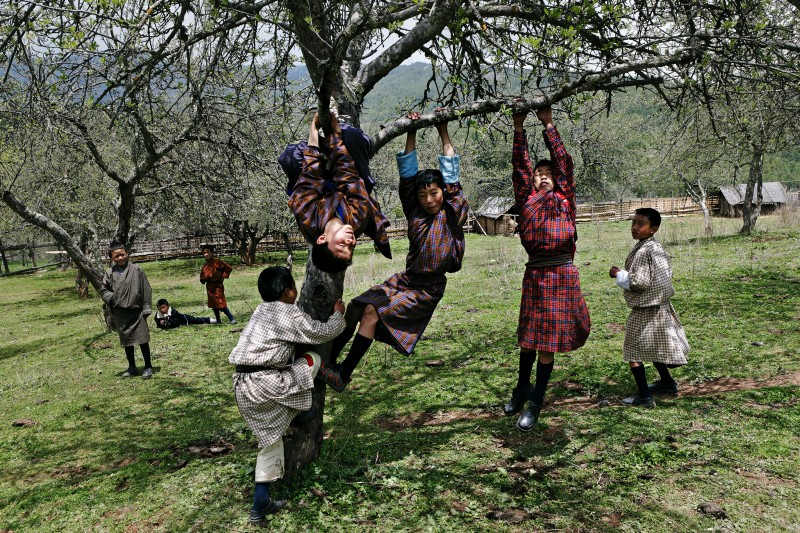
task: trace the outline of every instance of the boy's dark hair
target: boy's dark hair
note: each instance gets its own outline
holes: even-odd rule
[[[553,174],[555,171],[555,167],[553,161],[548,159],[539,159],[541,160],[537,161],[534,167],[534,171],[538,168],[542,166],[548,166]]]
[[[205,250],[209,250],[212,253],[216,252],[215,251],[215,246],[214,244],[202,243],[200,247],[201,252]]]
[[[116,240],[112,240],[109,245],[108,250],[108,254],[110,258],[114,250],[121,249],[127,250],[126,246],[122,243]]]
[[[163,305],[169,305],[169,303],[166,299],[162,298],[156,302],[156,307],[159,307]]]
[[[263,301],[269,302],[278,300],[285,290],[295,287],[295,283],[290,271],[286,267],[278,266],[274,266],[264,269],[260,274],[258,280],[258,289]]]
[[[415,177],[415,191],[416,191],[429,185],[434,184],[444,191],[445,187],[443,176],[439,170],[435,169],[425,169],[417,173]]]
[[[317,244],[312,245],[311,260],[318,269],[331,274],[341,272],[345,270],[350,266],[351,262],[343,259],[337,258],[328,247],[327,243]]]
[[[638,208],[635,210],[635,214],[645,216],[648,220],[651,227],[660,227],[661,221],[661,217],[660,212],[653,208],[646,207],[644,208]]]

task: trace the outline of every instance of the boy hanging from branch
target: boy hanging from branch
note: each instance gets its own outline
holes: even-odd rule
[[[465,247],[463,228],[469,209],[460,184],[460,158],[455,153],[445,122],[436,125],[442,144],[442,153],[439,157],[440,170],[430,169],[419,171],[416,150],[416,130],[407,134],[405,151],[397,155],[397,163],[400,176],[399,192],[403,210],[408,222],[409,250],[406,261],[406,270],[391,277],[382,284],[371,288],[350,303],[346,314],[348,329],[334,341],[331,356],[333,362],[352,335],[357,324],[358,330],[347,358],[339,365],[329,365],[319,370],[327,384],[339,392],[344,390],[356,366],[375,339],[388,344],[404,355],[412,353],[444,292],[446,284],[446,273],[460,270]],[[410,120],[419,119],[419,113],[414,112],[407,114]]]
[[[576,231],[575,224],[576,208],[572,158],[567,152],[552,121],[552,110],[548,107],[535,111],[544,128],[544,140],[552,159],[541,160],[532,165],[529,155],[524,123],[528,111],[514,113],[514,140],[512,156],[513,172],[512,176],[516,205],[519,210],[519,232],[522,244],[529,256],[524,275],[518,327],[518,341],[520,352],[518,380],[510,401],[504,407],[505,414],[509,416],[521,411],[527,399],[528,405],[518,418],[517,429],[529,432],[537,423],[545,392],[554,364],[554,352],[570,352],[582,346],[590,333],[589,312],[581,292],[578,270],[572,262],[575,252]],[[530,377],[538,353],[535,388],[531,386]]]
[[[301,232],[312,245],[311,260],[317,268],[325,272],[334,273],[343,271],[350,265],[357,238],[364,233],[373,239],[378,250],[387,258],[391,258],[390,246],[386,232],[389,223],[382,213],[379,205],[369,194],[365,181],[358,172],[356,165],[342,138],[342,128],[333,112],[331,118],[333,131],[320,147],[319,119],[316,113],[311,121],[308,142],[303,154],[302,172],[290,192],[289,206],[294,214]],[[289,171],[290,185],[293,177]]]

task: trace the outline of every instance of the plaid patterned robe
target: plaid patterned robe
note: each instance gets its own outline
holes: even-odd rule
[[[313,386],[311,369],[304,358],[295,359],[295,345],[301,343],[314,345],[326,343],[343,331],[345,324],[343,315],[336,312],[325,322],[316,321],[294,305],[274,301],[260,304],[243,330],[236,346],[229,356],[229,363],[237,365],[265,366],[271,369],[252,373],[234,373],[233,378],[233,387],[239,411],[256,436],[260,449],[268,446],[280,439],[299,410],[310,410]]]
[[[456,167],[449,173],[453,175],[453,182],[445,184],[443,207],[436,215],[429,215],[418,203],[415,186],[416,152],[411,152],[414,158],[413,171],[409,170],[410,177],[401,175],[399,190],[402,207],[408,221],[409,250],[406,261],[406,270],[391,277],[382,284],[374,286],[350,302],[347,315],[349,325],[360,318],[365,305],[372,304],[377,311],[380,321],[375,338],[392,346],[402,354],[411,354],[430,320],[434,311],[444,292],[446,284],[445,273],[460,271],[465,247],[463,228],[470,208],[458,180],[458,156],[451,158],[440,157],[440,167],[449,162]]]
[[[519,229],[522,245],[532,259],[566,254],[574,258],[576,237],[575,220],[576,212],[572,158],[566,151],[555,127],[544,130],[544,138],[554,163],[553,176],[554,189],[550,192],[534,190],[533,166],[529,157],[526,132],[515,132],[512,158],[515,199],[519,213]],[[590,332],[589,312],[581,292],[578,269],[571,262],[563,265],[539,267],[527,266],[524,276],[518,328],[518,343],[522,349],[550,352],[567,352],[582,347]]]
[[[627,304],[632,310],[627,320],[623,348],[623,357],[625,362],[656,362],[672,365],[683,365],[687,363],[686,355],[690,349],[685,332],[670,301],[675,292],[672,283],[672,272],[667,253],[658,241],[650,238],[638,242],[629,254],[625,262],[629,289],[624,290],[624,296]]]
[[[382,213],[379,204],[370,196],[350,154],[339,136],[330,135],[330,157],[333,168],[331,178],[326,178],[327,158],[315,147],[308,146],[304,152],[303,170],[289,198],[289,206],[294,214],[299,228],[308,242],[315,243],[317,238],[324,232],[325,226],[330,219],[337,216],[346,224],[351,224],[356,238],[365,233],[373,239],[376,246],[385,257],[391,258],[390,246],[386,231],[389,223]]]
[[[218,258],[214,257],[210,262],[206,262],[203,266],[200,275],[200,281],[205,283],[207,294],[207,304],[210,309],[222,309],[227,307],[227,302],[225,297],[223,281],[230,277],[232,267],[225,262]]]

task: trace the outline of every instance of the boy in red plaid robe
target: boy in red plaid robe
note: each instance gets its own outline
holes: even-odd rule
[[[331,273],[344,271],[351,262],[357,238],[364,233],[373,239],[378,250],[387,258],[391,258],[390,246],[386,232],[389,222],[383,215],[377,202],[370,196],[353,160],[341,138],[341,128],[336,117],[332,113],[331,120],[334,130],[327,142],[326,154],[319,150],[318,117],[315,113],[310,126],[308,145],[304,152],[303,170],[291,193],[289,205],[306,240],[312,244],[311,260],[321,270]]]
[[[577,268],[572,264],[576,240],[575,215],[576,211],[572,159],[565,149],[558,132],[552,122],[552,112],[550,107],[536,111],[537,117],[545,128],[544,139],[552,160],[541,160],[533,166],[529,157],[526,135],[523,125],[527,113],[514,114],[513,179],[516,205],[519,210],[519,231],[522,244],[529,256],[524,276],[518,330],[520,357],[518,380],[511,399],[503,408],[508,416],[520,412],[527,398],[528,403],[517,421],[518,430],[529,431],[537,423],[545,392],[553,368],[555,352],[569,352],[582,346],[588,337],[590,329],[589,312],[581,292]],[[532,367],[538,351],[538,359],[535,388],[530,383]]]
[[[403,210],[408,222],[409,249],[405,271],[394,275],[380,285],[376,285],[351,301],[347,311],[348,329],[334,341],[330,358],[334,361],[355,330],[355,324],[360,323],[347,358],[339,365],[330,365],[319,371],[334,390],[342,392],[350,380],[352,372],[375,339],[388,344],[404,355],[412,353],[444,292],[446,284],[446,273],[460,270],[465,246],[463,228],[469,209],[459,181],[461,159],[456,155],[448,134],[447,122],[436,125],[441,139],[443,155],[439,156],[440,170],[429,169],[418,172],[415,130],[408,133],[404,152],[397,154],[397,161],[400,177],[399,192]],[[414,111],[407,116],[412,120],[419,119],[419,114]]]

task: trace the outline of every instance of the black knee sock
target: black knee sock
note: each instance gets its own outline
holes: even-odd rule
[[[521,350],[519,356],[519,364],[518,379],[516,387],[519,389],[524,387],[526,388],[530,387],[531,381],[530,381],[533,364],[536,359],[536,351],[531,351]]]
[[[554,362],[547,364],[537,361],[536,377],[536,381],[531,400],[537,405],[542,406],[545,393],[554,365]]]
[[[341,374],[344,379],[349,379],[358,363],[362,358],[369,348],[373,340],[356,333],[349,353],[345,360],[341,364]]]
[[[219,324],[221,319],[220,316],[220,310],[218,309],[213,309],[213,310],[215,317],[217,323]]]
[[[658,372],[662,383],[669,385],[675,382],[671,375],[668,368],[665,364],[656,362],[654,366]]]
[[[330,356],[330,361],[335,364],[342,350],[352,336],[355,330],[355,327],[348,327],[337,337],[332,341],[332,344]]]
[[[255,485],[253,497],[253,505],[252,509],[259,513],[263,512],[266,505],[269,500],[269,483],[260,483],[256,482]]]
[[[635,367],[631,367],[631,371],[633,375],[639,392],[639,396],[644,397],[650,396],[650,393],[648,387],[644,365],[640,365]]]
[[[128,362],[128,369],[135,369],[134,346],[125,346],[124,348],[126,357]]]
[[[226,316],[229,320],[229,321],[233,321],[234,319],[234,317],[230,311],[227,307],[223,307],[222,311]]]
[[[151,368],[151,356],[150,352],[149,343],[142,343],[140,347],[144,361],[144,368]]]

